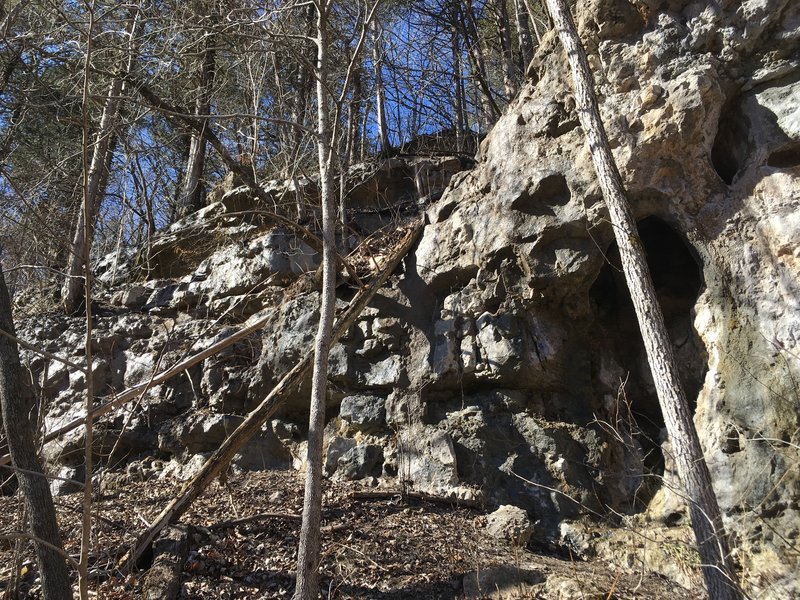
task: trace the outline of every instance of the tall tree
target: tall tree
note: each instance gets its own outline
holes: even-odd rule
[[[372,55],[373,61],[376,114],[380,151],[385,154],[390,150],[390,145],[386,112],[386,108],[385,89],[383,80],[384,58],[384,29],[382,24],[378,18],[373,23]]]
[[[514,10],[519,48],[519,67],[521,78],[524,78],[525,73],[530,62],[533,56],[533,44],[530,26],[530,19],[528,10],[524,3],[524,0],[514,0]]]
[[[739,600],[742,596],[729,548],[729,544],[708,469],[680,379],[677,365],[634,219],[627,202],[623,183],[611,151],[597,103],[591,70],[566,0],[545,0],[567,55],[574,83],[577,112],[586,136],[618,245],[623,269],[635,310],[667,430],[671,440],[678,473],[689,503],[690,514],[709,595],[712,600]]]
[[[297,583],[294,600],[315,600],[319,593],[319,565],[320,543],[322,456],[327,387],[328,360],[334,316],[336,267],[335,258],[335,224],[334,185],[331,160],[333,156],[331,134],[330,99],[328,93],[329,69],[328,24],[331,8],[331,0],[317,0],[317,30],[316,35],[317,53],[316,74],[318,168],[319,168],[323,231],[322,286],[319,325],[315,340],[307,456],[308,454],[302,522],[298,555]]]
[[[209,117],[211,110],[211,100],[216,68],[216,36],[213,29],[216,25],[218,17],[213,7],[207,16],[210,22],[209,29],[203,33],[203,47],[198,89],[195,104],[195,117],[201,120],[203,124],[202,132],[192,132],[185,177],[178,210],[178,216],[184,216],[202,207],[203,187],[203,176],[205,168],[208,135]]]
[[[34,538],[37,558],[41,575],[43,596],[47,600],[72,600],[69,576],[50,489],[39,460],[35,445],[35,410],[30,400],[32,395],[23,391],[22,373],[17,345],[8,336],[0,335],[0,403],[9,451],[28,515],[30,532]],[[0,331],[15,336],[11,304],[2,269],[0,267]]]
[[[317,47],[317,59],[315,67],[317,114],[317,148],[322,214],[322,283],[319,324],[315,339],[307,453],[307,462],[301,532],[298,553],[297,584],[293,600],[315,600],[319,593],[320,534],[322,494],[323,438],[325,418],[329,353],[333,339],[333,325],[335,314],[336,260],[335,231],[336,200],[334,194],[334,162],[343,106],[357,66],[367,31],[375,15],[380,0],[375,1],[363,21],[361,32],[343,77],[338,96],[332,97],[329,33],[334,0],[314,0],[317,11],[316,43]]]
[[[83,299],[84,278],[83,274],[94,236],[95,222],[107,185],[119,114],[124,80],[123,73],[128,70],[132,57],[133,42],[138,16],[138,11],[129,17],[126,35],[128,41],[126,54],[118,66],[119,73],[113,77],[107,92],[99,125],[93,141],[91,161],[84,161],[84,176],[86,183],[81,209],[78,213],[67,263],[66,278],[62,287],[62,302],[66,312],[70,314],[76,312]],[[90,67],[88,59],[91,55],[91,36],[95,33],[90,31],[86,68]],[[88,71],[84,76],[88,78]]]
[[[460,36],[457,26],[456,7],[451,6],[449,10],[453,11],[452,22],[450,30],[453,77],[453,111],[455,115],[456,150],[460,153],[463,149],[463,137],[467,127],[465,111],[464,91],[461,54]]]

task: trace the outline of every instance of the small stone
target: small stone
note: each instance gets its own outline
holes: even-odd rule
[[[528,516],[526,511],[521,508],[511,505],[502,505],[494,512],[487,516],[487,530],[489,534],[498,539],[509,541],[516,546],[525,546],[529,540],[533,532],[533,526]]]

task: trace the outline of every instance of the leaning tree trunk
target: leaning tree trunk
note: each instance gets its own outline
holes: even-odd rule
[[[84,285],[83,272],[93,237],[94,223],[108,178],[106,169],[110,162],[108,155],[112,150],[113,131],[117,121],[123,82],[123,77],[115,77],[109,89],[97,134],[93,146],[93,151],[87,178],[88,183],[82,206],[77,217],[67,268],[66,278],[62,288],[62,301],[65,311],[70,314],[76,313],[83,299],[83,289]]]
[[[335,255],[335,210],[333,186],[331,124],[327,91],[328,69],[328,41],[327,36],[329,0],[318,0],[317,39],[318,48],[316,82],[318,118],[318,158],[320,179],[323,231],[323,275],[319,324],[315,342],[307,455],[307,467],[301,532],[298,554],[297,581],[294,600],[317,600],[319,589],[320,530],[321,516],[322,486],[323,432],[324,427],[328,369],[328,357],[332,339],[332,331],[334,318],[336,266]]]
[[[565,0],[547,0],[547,5],[567,55],[573,76],[578,114],[589,143],[590,150],[618,244],[623,269],[635,309],[667,430],[672,442],[678,474],[689,502],[690,514],[709,595],[712,600],[734,600],[742,597],[729,549],[729,545],[709,472],[681,383],[671,344],[646,262],[646,258],[631,211],[627,203],[623,184],[611,151],[594,92],[592,75],[571,14]]]
[[[30,531],[35,540],[36,553],[41,576],[43,597],[47,600],[72,600],[68,571],[63,551],[54,505],[49,486],[38,459],[34,440],[35,422],[32,418],[32,408],[29,395],[24,394],[21,382],[22,372],[16,343],[6,336],[0,336],[0,402],[9,451],[29,517]],[[0,330],[15,335],[10,301],[3,274],[0,267]]]

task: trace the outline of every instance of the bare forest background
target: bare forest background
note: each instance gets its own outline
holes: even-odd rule
[[[88,188],[90,234],[87,238],[92,258],[142,245],[177,219],[203,206],[211,189],[231,171],[231,159],[261,184],[276,179],[314,179],[318,174],[315,144],[318,101],[315,92],[315,8],[311,3],[226,1],[57,2],[21,0],[0,3],[0,250],[10,293],[18,307],[33,308],[20,298],[45,298],[74,312],[79,306],[68,284],[81,285],[84,186]],[[474,155],[479,137],[489,129],[518,90],[539,38],[548,26],[543,5],[531,0],[394,0],[381,3],[365,28],[373,3],[334,2],[328,24],[329,75],[327,95],[335,121],[334,170],[344,172],[354,163],[390,154],[447,152]],[[358,49],[362,28],[368,33]]]

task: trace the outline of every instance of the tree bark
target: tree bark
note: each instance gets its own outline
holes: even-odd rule
[[[29,517],[30,531],[35,538],[46,543],[35,542],[36,555],[41,575],[43,597],[47,600],[72,600],[72,595],[67,567],[64,557],[53,548],[63,549],[50,488],[39,461],[34,441],[35,423],[31,418],[35,412],[30,401],[31,395],[23,393],[19,355],[16,343],[5,336],[0,336],[0,404],[13,466],[17,468],[16,475]],[[0,328],[11,335],[15,335],[10,301],[3,274],[0,267]]]
[[[345,148],[345,163],[348,165],[355,163],[358,157],[357,150],[360,145],[360,141],[362,106],[362,70],[359,65],[354,72],[352,86],[352,92],[347,111],[347,136]]]
[[[709,472],[681,383],[671,344],[656,295],[634,219],[627,202],[622,181],[612,154],[600,115],[593,87],[593,78],[571,14],[565,0],[545,0],[567,55],[574,82],[577,111],[586,136],[618,245],[623,269],[635,309],[667,430],[672,442],[678,473],[689,503],[690,514],[709,595],[712,600],[739,600],[742,595],[729,550],[729,545]]]
[[[389,140],[385,101],[385,92],[383,80],[383,64],[384,60],[383,39],[383,27],[377,18],[373,23],[373,42],[372,46],[375,86],[376,115],[378,128],[378,135],[381,153],[385,154],[391,149]]]
[[[533,56],[533,44],[530,26],[530,19],[527,7],[525,5],[523,0],[514,0],[514,6],[517,29],[518,40],[520,51],[519,59],[520,61],[519,66],[520,80],[524,79],[525,74]]]
[[[94,140],[92,157],[89,168],[87,192],[84,196],[81,209],[78,214],[75,226],[71,248],[68,260],[66,279],[62,288],[62,302],[66,312],[72,314],[77,311],[83,299],[84,278],[83,273],[93,236],[94,224],[109,176],[104,172],[110,161],[109,153],[112,147],[113,130],[116,125],[119,109],[123,81],[122,77],[115,77],[109,88],[98,131]]]
[[[315,340],[307,452],[307,466],[302,521],[298,553],[297,578],[294,600],[316,600],[319,594],[319,573],[322,490],[323,432],[325,421],[329,351],[331,346],[335,304],[336,263],[335,258],[335,222],[334,185],[331,160],[333,155],[328,95],[326,91],[328,82],[328,19],[330,7],[329,0],[320,0],[318,6],[317,39],[318,48],[316,82],[318,121],[318,136],[317,143],[321,196],[323,234],[322,283],[320,317]],[[381,63],[376,60],[376,86],[380,80]],[[375,38],[375,47],[381,44],[381,33],[379,28]],[[381,142],[383,151],[388,149],[383,138]],[[379,114],[382,101],[378,95]]]
[[[451,26],[451,47],[453,70],[453,76],[454,94],[453,99],[455,118],[456,152],[462,152],[464,148],[464,141],[463,139],[466,128],[465,105],[463,94],[463,79],[461,53],[461,46],[459,42],[459,35],[456,26]]]
[[[200,78],[199,92],[195,106],[195,117],[201,120],[203,125],[200,132],[194,132],[191,137],[189,155],[179,209],[179,218],[202,208],[203,178],[206,156],[208,121],[211,110],[211,95],[215,74],[216,61],[215,38],[214,34],[209,34],[205,42]]]

